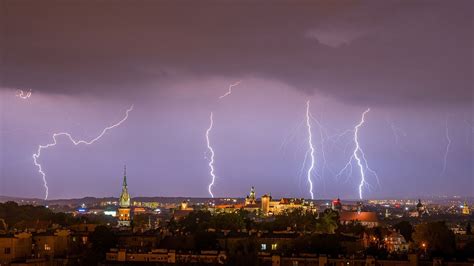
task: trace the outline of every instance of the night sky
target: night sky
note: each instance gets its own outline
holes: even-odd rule
[[[267,1],[100,1],[0,0],[0,195],[43,198],[45,193],[41,176],[31,157],[39,147],[53,142],[52,133],[69,132],[77,139],[92,140],[105,128],[121,120],[129,106],[135,106],[125,122],[107,133],[93,145],[74,145],[65,137],[59,137],[57,146],[43,150],[39,160],[47,176],[50,199],[90,196],[118,196],[121,188],[123,165],[127,165],[129,190],[132,196],[208,196],[209,172],[205,132],[209,125],[210,112],[214,113],[214,126],[210,138],[215,154],[216,181],[213,191],[216,196],[245,196],[253,184],[259,194],[270,193],[275,197],[309,197],[306,173],[308,161],[302,165],[309,145],[306,124],[306,101],[310,100],[316,161],[313,178],[315,198],[357,198],[360,178],[355,164],[351,174],[337,175],[350,158],[354,148],[353,133],[337,136],[358,124],[364,111],[370,107],[359,133],[359,141],[369,165],[379,175],[379,182],[370,174],[363,198],[420,197],[440,195],[474,196],[473,12],[473,1]],[[33,92],[28,100],[17,97],[19,89]],[[239,81],[230,95],[219,99],[228,89],[229,85]]]

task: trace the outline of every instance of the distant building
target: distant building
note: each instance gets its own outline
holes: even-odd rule
[[[386,236],[384,240],[384,241],[388,251],[393,252],[404,252],[408,251],[409,245],[406,241],[403,235],[402,235],[398,232],[393,232]]]
[[[246,210],[255,213],[260,213],[264,215],[276,215],[281,213],[287,210],[300,208],[306,211],[310,211],[314,212],[318,210],[317,209],[312,202],[305,201],[302,197],[301,199],[295,198],[282,198],[278,200],[273,200],[271,195],[264,194],[260,199],[260,201],[257,199],[254,186],[252,187],[248,196],[246,196],[244,204],[229,204],[217,205],[212,208],[214,211],[221,212],[234,212],[240,209]]]
[[[428,214],[428,209],[422,204],[421,199],[418,199],[418,203],[416,205],[416,209],[414,210],[409,212],[409,216],[412,217],[420,217],[424,215]]]
[[[257,203],[256,200],[255,189],[252,185],[250,193],[245,199],[245,205],[252,205]]]
[[[314,206],[313,202],[306,202],[303,198],[299,199],[295,198],[282,198],[279,200],[273,200],[270,195],[265,194],[261,198],[261,212],[265,215],[277,215],[285,211],[289,210],[298,209],[302,209],[305,211],[317,212],[317,208]]]
[[[121,227],[129,227],[131,224],[131,211],[130,204],[131,198],[127,188],[126,169],[124,166],[124,172],[122,190],[119,200],[118,217],[118,226]]]
[[[416,209],[419,214],[419,216],[421,216],[428,213],[428,211],[426,207],[427,206],[425,206],[421,203],[421,199],[419,199],[417,205],[416,204]]]
[[[186,217],[190,213],[194,211],[194,208],[190,206],[189,207],[189,202],[185,200],[183,200],[177,209],[173,210],[173,218],[177,220],[180,220]]]
[[[339,198],[336,198],[338,199],[332,201],[331,205],[331,209],[335,211],[340,211],[342,210],[342,206],[341,202]]]
[[[470,210],[468,205],[466,201],[465,200],[462,210],[462,214],[465,215],[470,215]]]
[[[369,228],[376,227],[379,225],[379,221],[376,213],[374,212],[363,212],[341,211],[340,214],[340,223],[343,224],[349,224],[353,222],[357,222],[364,226],[369,227]]]
[[[79,214],[86,214],[88,213],[88,209],[85,203],[82,203],[80,207],[77,208],[75,213],[76,215]]]

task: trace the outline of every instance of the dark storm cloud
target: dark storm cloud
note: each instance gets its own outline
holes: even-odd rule
[[[2,1],[3,41],[3,88],[29,88],[47,93],[107,95],[127,96],[131,92],[136,93],[164,87],[159,85],[192,77],[220,76],[239,77],[247,76],[278,80],[306,93],[318,92],[344,101],[366,104],[437,103],[472,103],[472,1],[384,1],[382,5],[377,1],[343,1],[336,3],[328,1],[274,1],[270,2],[246,1],[157,1]]]

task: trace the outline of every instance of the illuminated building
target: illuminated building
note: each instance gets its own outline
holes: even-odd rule
[[[179,208],[181,210],[193,211],[194,209],[190,206],[189,205],[188,201],[184,200],[183,200],[180,205]]]
[[[463,205],[462,212],[463,215],[470,215],[470,210],[468,205],[466,201],[465,201]]]
[[[270,203],[272,199],[270,195],[269,195],[266,194],[261,197],[261,209],[262,213],[266,215],[270,213]]]
[[[336,198],[338,199],[332,201],[331,205],[331,209],[335,211],[340,211],[342,210],[342,206],[341,202],[339,198]]]
[[[389,234],[389,235],[385,237],[384,241],[388,251],[393,252],[403,252],[408,250],[409,246],[404,237],[398,232],[393,232]]]
[[[117,215],[117,211],[116,209],[111,207],[112,206],[107,206],[104,211],[103,210],[104,215],[113,216],[111,217],[116,217]]]
[[[350,224],[354,222],[360,223],[360,224],[369,228],[377,227],[379,225],[379,221],[376,213],[374,212],[362,212],[341,211],[339,215],[340,215],[340,223],[343,224]]]
[[[257,204],[256,203],[255,189],[252,185],[250,193],[245,199],[245,205]]]
[[[126,175],[126,168],[124,168],[124,173],[122,189],[121,195],[119,199],[118,218],[118,226],[121,227],[126,227],[130,226],[131,221],[130,210],[130,203],[131,199],[129,193],[128,194]]]
[[[417,204],[416,207],[416,211],[418,212],[418,216],[422,216],[423,215],[428,214],[428,209],[421,203],[421,199],[419,199]]]
[[[179,220],[185,217],[195,210],[194,209],[191,205],[190,207],[188,202],[189,201],[183,200],[179,206],[178,207],[178,208],[173,211],[173,215],[174,219]]]
[[[285,211],[289,210],[298,209],[302,209],[305,211],[310,211],[314,212],[318,210],[316,208],[312,202],[306,202],[303,198],[299,199],[295,198],[282,198],[279,200],[272,200],[271,195],[264,194],[261,198],[261,205],[260,209],[262,214],[267,215],[277,215]]]
[[[88,213],[88,210],[85,204],[86,203],[82,203],[81,205],[76,211],[77,214],[83,214]]]
[[[278,200],[273,200],[271,195],[264,194],[258,202],[254,187],[252,187],[248,196],[246,196],[244,204],[231,204],[217,205],[212,208],[214,211],[221,212],[234,212],[240,209],[243,209],[252,212],[258,212],[264,215],[274,215],[279,214],[287,210],[302,208],[305,211],[310,211],[315,212],[317,209],[312,202],[305,201],[304,199],[290,198],[282,198]]]

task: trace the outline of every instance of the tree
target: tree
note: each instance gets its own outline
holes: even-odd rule
[[[415,230],[412,236],[416,246],[425,251],[430,255],[435,256],[449,256],[453,254],[455,250],[455,237],[453,232],[446,226],[445,222],[433,222],[429,223],[424,223],[416,226]]]
[[[5,203],[0,203],[0,217],[4,219],[7,225],[11,227],[19,227],[16,229],[25,229],[25,227],[28,222],[45,221],[52,223],[58,224],[62,226],[66,226],[81,222],[78,218],[73,217],[72,214],[68,214],[60,212],[56,213],[50,209],[43,206],[19,205],[15,202],[10,201]]]
[[[359,221],[351,221],[351,222],[347,224],[341,225],[338,228],[337,233],[342,233],[351,234],[357,236],[362,236],[366,231],[366,227],[362,225]]]
[[[209,228],[212,217],[211,213],[209,211],[205,211],[199,210],[200,211],[195,211],[191,212],[184,218],[178,222],[178,226],[181,230],[185,232],[194,233],[200,231],[204,231]]]
[[[408,242],[412,241],[412,235],[414,230],[413,227],[409,221],[401,221],[393,226],[393,228],[397,230],[405,239]]]
[[[245,228],[245,223],[243,217],[237,213],[220,213],[218,214],[213,216],[211,222],[211,227],[212,227],[219,230],[238,230],[244,228]]]
[[[327,209],[329,210],[324,211],[318,220],[317,219],[316,229],[318,232],[323,233],[334,234],[336,229],[337,229],[339,224],[338,222],[339,220],[338,213],[334,211]]]
[[[84,257],[85,258],[84,265],[97,265],[101,261],[105,259],[106,252],[110,250],[110,248],[116,247],[117,243],[117,238],[115,234],[108,227],[104,226],[97,226],[94,231],[89,234],[89,240],[93,246],[91,248]]]

